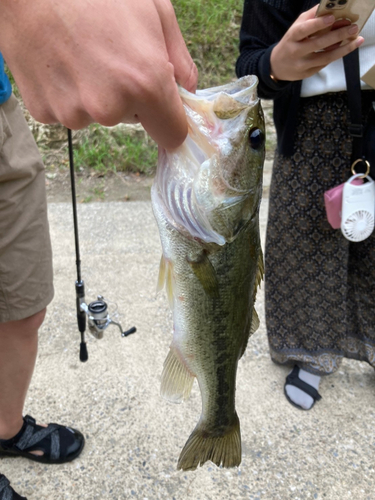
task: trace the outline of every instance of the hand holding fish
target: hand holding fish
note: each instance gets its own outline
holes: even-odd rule
[[[363,43],[364,39],[360,37],[353,38],[357,33],[358,29],[356,25],[344,26],[327,32],[327,27],[332,27],[335,21],[332,15],[319,17],[315,17],[317,6],[301,14],[272,51],[271,56],[271,74],[276,80],[293,81],[304,79],[313,75],[332,62],[343,57],[357,48]],[[350,38],[348,42],[341,46],[341,42]]]
[[[187,133],[186,117],[177,90],[176,82],[193,93],[196,87],[197,71],[184,42],[170,0],[144,0],[137,2],[133,0],[67,0],[63,2],[55,0],[18,0],[1,0],[0,39],[0,48],[23,97],[25,104],[34,118],[44,123],[59,122],[72,129],[83,128],[93,121],[109,127],[122,122],[140,122],[151,136],[165,148],[175,148],[183,142]]]

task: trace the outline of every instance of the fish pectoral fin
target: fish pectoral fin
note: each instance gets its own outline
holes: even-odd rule
[[[199,423],[190,436],[181,453],[178,461],[177,470],[195,470],[199,465],[203,465],[206,461],[210,460],[218,466],[228,467],[235,467],[241,464],[241,440],[239,419],[236,413],[235,413],[232,425],[221,435],[213,435],[205,429],[203,425]]]
[[[186,259],[196,277],[197,277],[206,293],[212,297],[219,297],[219,286],[217,277],[216,272],[213,266],[208,257],[206,252],[203,252],[194,258],[186,257]]]
[[[161,291],[163,289],[166,279],[166,269],[167,265],[166,264],[166,260],[162,254],[160,261],[159,270],[159,272],[157,284],[157,293]]]
[[[164,366],[161,378],[161,388],[160,392],[162,396],[169,401],[175,403],[180,403],[188,399],[190,395],[195,377],[194,376],[181,361],[174,351],[173,347],[171,347],[164,364]]]
[[[173,267],[171,262],[169,262],[162,254],[160,262],[159,273],[157,285],[157,293],[161,291],[165,283],[167,297],[169,302],[170,308],[173,309],[173,298],[174,294],[173,287]]]

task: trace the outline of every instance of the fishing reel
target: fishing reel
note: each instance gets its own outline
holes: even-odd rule
[[[84,335],[87,319],[88,328],[91,335],[98,340],[103,338],[105,330],[112,324],[118,327],[123,338],[137,331],[136,330],[135,326],[125,331],[124,331],[120,323],[114,320],[110,315],[108,311],[108,304],[101,295],[98,295],[96,300],[87,304],[85,300],[84,284],[82,280],[75,282],[77,306],[77,318],[79,330],[81,333],[80,358],[81,361],[87,361],[88,357],[87,348]]]
[[[100,295],[98,295],[97,300],[92,302],[87,305],[85,302],[81,303],[80,307],[86,314],[88,318],[88,325],[90,333],[97,339],[102,339],[104,335],[104,330],[111,324],[116,325],[120,330],[121,336],[125,337],[126,336],[134,332],[132,331],[124,332],[121,327],[120,323],[115,322],[110,316],[108,312],[108,304],[104,300],[104,298]]]

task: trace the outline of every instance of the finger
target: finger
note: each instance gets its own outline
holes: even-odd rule
[[[197,87],[198,73],[197,69],[189,53],[179,27],[173,7],[168,0],[157,0],[156,7],[159,13],[169,59],[174,68],[174,73],[176,81],[184,88],[191,92],[195,92]]]
[[[149,134],[159,145],[168,150],[177,148],[185,139],[187,135],[187,121],[186,116],[173,74],[173,66],[169,63],[170,69],[169,74],[164,76],[162,84],[159,92],[154,94],[152,102],[144,101],[137,110],[137,116],[145,129]]]
[[[336,60],[341,58],[353,51],[361,45],[364,41],[364,37],[358,37],[357,39],[348,43],[344,45],[341,45],[336,49],[329,51],[325,51],[317,53],[311,55],[312,60],[315,61],[315,66],[325,66]]]
[[[330,47],[336,44],[341,44],[344,40],[355,37],[358,32],[358,25],[350,25],[327,33],[320,36],[315,37],[306,41],[306,45],[309,45],[311,52],[314,52],[320,50],[325,50]]]
[[[78,130],[86,127],[96,120],[90,115],[81,98],[78,92],[72,91],[72,86],[66,85],[66,89],[60,89],[56,91],[56,86],[50,85],[48,89],[44,89],[44,98],[46,103],[50,103],[53,114],[53,120],[44,123],[59,123],[72,130]]]
[[[334,15],[324,16],[318,17],[301,22],[296,23],[293,27],[293,38],[297,41],[301,41],[314,36],[319,32],[330,27],[334,24],[335,20]]]

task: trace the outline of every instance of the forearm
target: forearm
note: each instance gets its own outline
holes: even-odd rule
[[[70,128],[82,128],[94,121],[106,126],[111,126],[121,122],[140,122],[153,138],[165,148],[174,148],[183,142],[187,132],[186,116],[177,89],[176,82],[191,91],[196,89],[197,71],[184,42],[170,0],[68,0],[0,0],[2,11],[0,18],[0,48],[18,86],[26,106],[35,119],[44,123],[59,122]]]
[[[240,77],[249,74],[255,74],[259,79],[259,84],[258,91],[261,98],[273,99],[282,93],[286,88],[290,86],[290,82],[276,82],[271,78],[270,59],[271,52],[273,48],[283,36],[293,22],[298,13],[293,5],[286,11],[278,9],[262,0],[245,0],[240,36],[240,55],[237,61],[236,68],[237,75]]]

